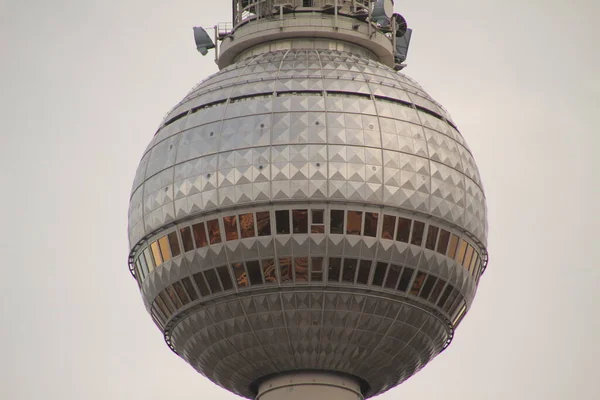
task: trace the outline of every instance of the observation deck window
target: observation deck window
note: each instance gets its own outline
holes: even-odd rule
[[[385,214],[383,220],[381,236],[382,239],[394,240],[394,230],[396,222],[396,217],[394,216]]]
[[[321,257],[312,257],[311,260],[311,281],[314,282],[322,282],[323,278],[323,258]]]
[[[448,253],[448,257],[454,259],[456,255],[459,241],[459,237],[453,234],[452,234],[450,239]]]
[[[372,237],[376,237],[377,233],[377,229],[379,213],[366,212],[365,215],[365,219],[364,230],[363,235],[366,236]]]
[[[246,213],[239,216],[240,222],[240,230],[242,238],[248,238],[256,236],[255,232],[254,215],[253,213]]]
[[[410,232],[411,224],[412,220],[408,219],[402,217],[398,217],[397,235],[396,240],[402,242],[408,243],[409,241]]]
[[[450,232],[447,231],[443,229],[440,230],[439,238],[436,251],[441,254],[445,255],[447,252],[449,242],[450,238]]]
[[[356,259],[352,259],[346,258],[345,260],[344,258],[344,263],[342,277],[342,281],[352,283],[354,283],[355,277],[357,270],[357,261]]]
[[[225,231],[225,235],[226,241],[237,240],[238,240],[239,236],[238,237],[237,221],[237,217],[238,216],[234,215],[233,216],[229,216],[223,217],[223,223]]]
[[[427,236],[426,240],[425,247],[430,250],[434,250],[439,229],[438,227],[431,225],[428,226]]]
[[[387,288],[392,289],[396,289],[398,281],[398,280],[400,276],[401,267],[396,265],[391,264],[388,269],[388,271],[384,286]]]
[[[163,262],[169,261],[171,258],[171,254],[170,250],[167,236],[162,236],[158,241],[162,256],[163,260]]]
[[[439,278],[435,285],[430,297],[429,296],[429,301],[435,304],[440,295],[445,284],[445,281]]]
[[[423,222],[417,221],[415,221],[417,220],[413,221],[413,227],[412,231],[411,244],[418,246],[421,246],[422,242],[425,224]]]
[[[179,243],[176,231],[172,232],[167,235],[172,256],[172,257],[176,257],[180,255],[181,254],[181,250],[179,244]]]
[[[158,266],[159,265],[163,263],[163,261],[158,242],[156,241],[150,245],[151,248],[154,261],[154,264]]]
[[[204,273],[210,290],[212,294],[218,293],[222,291],[223,290],[220,284],[215,270],[214,269],[210,269],[204,272]]]
[[[437,278],[431,275],[428,275],[424,284],[423,288],[419,294],[419,298],[420,297],[424,299],[427,299],[431,293],[432,290],[436,282]]]
[[[180,233],[181,235],[184,252],[187,252],[193,250],[194,248],[193,240],[190,227],[185,227],[180,229]]]
[[[194,280],[199,290],[201,295],[204,297],[210,295],[211,293],[206,282],[204,275],[202,272],[200,272],[193,275]]]
[[[290,232],[289,210],[277,210],[276,212],[275,210],[276,228],[277,234],[289,234]]]
[[[263,212],[257,212],[256,214],[257,222],[258,236],[271,236],[271,230],[270,213],[267,211]]]
[[[210,244],[214,244],[221,243],[221,235],[220,230],[219,223],[218,219],[214,219],[206,222],[208,233],[209,240]]]
[[[244,267],[243,263],[239,262],[238,263],[234,263],[231,265],[233,273],[234,273],[235,280],[238,288],[241,288],[249,286],[249,283],[247,274]]]
[[[367,285],[368,283],[371,267],[372,262],[367,260],[361,260],[357,276],[357,283]]]
[[[325,233],[324,216],[324,210],[312,210],[311,217],[312,217],[311,226],[311,233]]]
[[[344,210],[331,210],[330,215],[330,234],[344,234]]]
[[[418,295],[424,283],[427,274],[423,272],[419,271],[421,272],[418,272],[410,290],[410,294],[416,296]]]
[[[462,265],[465,255],[467,249],[467,245],[468,245],[466,241],[462,239],[460,239],[458,250],[455,258],[458,263]]]
[[[168,295],[172,301],[175,306],[175,309],[179,309],[179,308],[183,307],[183,303],[179,298],[173,286],[168,286],[166,289]]]
[[[154,270],[155,266],[154,261],[152,257],[151,251],[151,247],[150,246],[145,249],[144,249],[143,253],[148,266],[148,271],[151,272]]]
[[[397,290],[404,292],[406,292],[410,283],[411,280],[414,273],[414,269],[407,267],[405,267],[397,287]]]
[[[383,284],[388,264],[381,262],[377,262],[376,266],[372,281],[372,285],[381,287]]]
[[[273,259],[264,259],[266,260],[262,260],[262,269],[264,278],[267,285],[272,284],[276,284],[277,282],[276,270],[275,263]]]
[[[348,211],[347,213],[346,234],[357,235],[361,235],[362,217],[363,212],[357,211]]]
[[[190,301],[194,301],[198,299],[198,295],[195,289],[194,288],[192,283],[189,277],[187,277],[182,279],[182,283],[190,299]]]
[[[294,259],[295,269],[295,282],[307,282],[308,280],[309,265],[308,264],[308,257],[297,257]]]
[[[329,282],[339,282],[341,265],[341,258],[329,258],[328,279]]]
[[[442,295],[438,301],[437,304],[438,307],[442,308],[448,299],[453,289],[454,288],[450,285],[447,285]]]
[[[221,266],[217,268],[217,272],[221,282],[223,290],[225,291],[232,290],[233,288],[233,284],[231,279],[231,275],[230,275],[226,266]]]
[[[263,280],[262,278],[260,266],[258,261],[250,261],[246,263],[246,264],[249,280],[251,285],[259,285],[263,284]]]
[[[280,274],[281,279],[281,283],[289,283],[293,281],[293,274],[291,266],[291,261],[292,261],[290,257],[281,257],[283,258],[279,258]]]
[[[292,213],[293,229],[293,233],[304,233],[304,234],[308,233],[308,212],[307,208],[302,210],[293,210]]]
[[[180,300],[182,301],[183,305],[185,305],[191,302],[191,300],[183,286],[182,282],[180,281],[173,283],[173,285],[172,285]]]
[[[205,227],[203,222],[198,223],[192,226],[196,248],[201,248],[207,246],[208,244],[207,233],[206,235]]]

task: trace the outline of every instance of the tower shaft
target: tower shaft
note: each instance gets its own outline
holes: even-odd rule
[[[360,386],[356,380],[348,376],[324,372],[299,372],[295,373],[280,374],[266,380],[259,386],[258,394],[255,400],[303,400],[307,399],[316,400],[363,400],[364,396],[362,395]]]

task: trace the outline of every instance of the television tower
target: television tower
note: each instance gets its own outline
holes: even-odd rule
[[[412,32],[401,15],[393,12],[393,0],[232,0],[232,22],[215,26],[213,35],[201,28],[193,28],[197,49],[205,55],[213,48],[220,71],[199,83],[167,114],[143,155],[133,183],[129,213],[130,270],[137,281],[146,307],[171,349],[209,380],[242,397],[261,399],[364,399],[384,392],[408,379],[450,344],[456,328],[470,308],[487,261],[487,230],[485,198],[479,173],[467,144],[446,110],[402,72]]]

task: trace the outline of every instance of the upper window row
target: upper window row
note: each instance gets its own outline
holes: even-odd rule
[[[350,210],[329,209],[329,218],[325,219],[326,213],[324,209],[284,209],[286,210],[261,211],[237,214],[221,217],[222,221],[216,218],[183,227],[154,241],[140,253],[135,263],[137,280],[141,283],[154,268],[184,252],[223,242],[261,236],[294,234],[323,234],[327,232],[331,234],[359,235],[407,243],[434,251],[453,259],[467,269],[472,276],[478,278],[482,266],[481,257],[475,247],[455,234],[434,225],[420,221],[387,214]]]
[[[442,279],[410,267],[370,260],[332,257],[328,258],[318,257],[282,257],[235,263],[205,270],[174,283],[163,290],[156,298],[153,305],[153,310],[162,325],[180,308],[197,299],[233,290],[263,285],[316,283],[365,285],[371,288],[380,288],[409,294],[420,298],[440,308],[455,321],[459,313],[459,307],[465,304],[464,298],[457,289]]]

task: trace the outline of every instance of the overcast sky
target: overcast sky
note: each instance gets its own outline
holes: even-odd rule
[[[0,399],[88,400],[233,399],[237,397],[213,385],[170,351],[145,310],[136,285],[127,268],[127,214],[129,194],[138,161],[165,113],[196,83],[216,70],[212,53],[203,58],[195,49],[192,33],[193,25],[209,26],[230,20],[230,1],[98,0],[0,0],[0,154],[2,227],[1,231]],[[488,199],[490,264],[473,305],[449,348],[414,377],[377,399],[478,399],[600,399],[600,263],[598,259],[600,220],[600,147],[599,2],[595,0],[430,0],[395,1],[414,32],[406,71],[450,111],[476,157]]]

